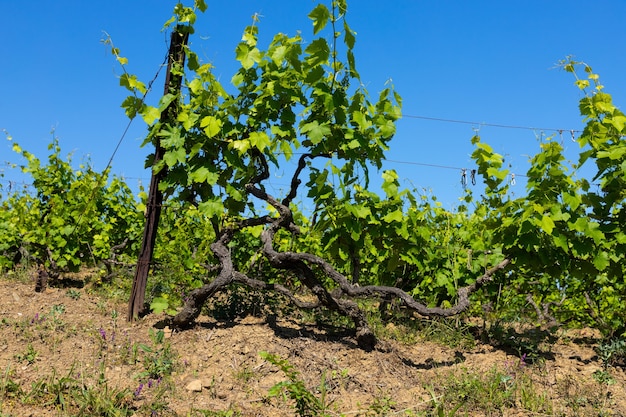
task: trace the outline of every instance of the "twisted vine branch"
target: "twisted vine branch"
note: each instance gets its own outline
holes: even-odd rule
[[[256,175],[255,180],[246,185],[247,192],[273,206],[279,212],[277,217],[266,216],[247,219],[222,230],[211,247],[220,264],[219,274],[212,282],[190,293],[185,306],[172,320],[174,327],[187,327],[193,324],[206,300],[232,282],[237,282],[256,289],[275,291],[284,295],[299,308],[308,309],[323,306],[351,318],[356,326],[356,339],[359,346],[365,349],[372,349],[376,343],[376,339],[367,322],[365,315],[359,308],[353,298],[361,297],[398,298],[410,309],[423,316],[433,316],[448,317],[456,315],[467,309],[470,304],[469,296],[491,281],[495,273],[510,264],[511,260],[506,258],[488,270],[473,283],[458,290],[458,299],[456,304],[450,308],[430,307],[417,301],[407,293],[399,288],[386,286],[355,286],[342,274],[336,270],[324,259],[310,253],[278,252],[274,247],[274,237],[279,230],[284,229],[294,233],[299,233],[299,228],[293,223],[293,214],[288,204],[295,198],[300,181],[298,177],[305,166],[305,159],[317,156],[308,154],[300,157],[298,167],[292,179],[291,191],[281,203],[258,186],[265,174]],[[256,225],[267,225],[266,229],[261,233],[262,253],[272,267],[292,272],[317,298],[318,302],[313,303],[300,300],[287,288],[279,284],[272,284],[250,277],[239,271],[235,270],[228,245],[236,231]],[[312,267],[316,267],[339,286],[332,293],[325,286]],[[256,154],[261,160],[261,166],[266,167],[263,155]]]

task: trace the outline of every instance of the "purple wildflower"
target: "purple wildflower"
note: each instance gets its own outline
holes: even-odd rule
[[[140,383],[138,387],[136,389],[134,393],[134,397],[137,398],[139,397],[143,389],[144,385],[143,383]]]
[[[100,336],[101,334],[102,339],[106,341],[106,331],[105,333],[104,329],[100,328],[99,330]]]

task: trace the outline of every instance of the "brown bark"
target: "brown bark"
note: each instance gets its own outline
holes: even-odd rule
[[[129,302],[127,319],[131,321],[143,313],[147,280],[151,264],[163,199],[163,195],[159,188],[159,183],[165,176],[167,171],[165,167],[158,172],[152,172],[146,211],[146,220],[142,242],[139,254]],[[182,76],[172,73],[172,66],[177,64],[184,68],[185,56],[184,47],[187,42],[188,34],[177,29],[172,32],[168,58],[168,68],[165,82],[164,95],[171,93],[178,96],[182,82]],[[177,108],[177,101],[173,100],[161,115],[161,122],[166,123],[176,118]],[[165,152],[158,139],[158,135],[155,135],[155,150],[153,166],[162,160]]]
[[[372,349],[376,343],[376,337],[368,325],[365,315],[352,299],[359,297],[375,297],[389,300],[398,299],[410,309],[423,316],[433,316],[448,317],[456,315],[467,309],[471,303],[468,297],[493,279],[494,274],[508,266],[512,260],[506,258],[488,270],[473,283],[458,290],[457,304],[449,308],[429,307],[415,300],[407,293],[397,287],[377,286],[362,286],[354,285],[322,258],[308,253],[280,252],[276,251],[273,244],[275,234],[282,229],[299,234],[299,229],[294,223],[289,204],[296,195],[296,190],[300,182],[297,177],[304,167],[304,159],[312,155],[303,155],[300,160],[288,197],[279,202],[259,187],[254,181],[246,186],[247,192],[273,206],[280,213],[276,218],[267,217],[247,219],[232,227],[222,231],[218,239],[211,247],[220,264],[220,272],[212,282],[190,293],[184,308],[173,319],[172,324],[176,327],[189,327],[198,316],[201,308],[207,299],[233,282],[241,283],[256,289],[275,291],[284,295],[300,308],[316,308],[322,306],[351,318],[355,325],[356,340],[360,347],[367,350]],[[243,228],[260,224],[268,225],[261,235],[262,253],[272,267],[292,272],[317,298],[317,303],[307,303],[300,300],[286,287],[276,284],[272,284],[250,277],[234,269],[228,245],[234,233]],[[332,292],[325,287],[315,271],[321,271],[326,278],[331,278],[339,287]],[[256,177],[259,181],[266,176],[262,173]]]

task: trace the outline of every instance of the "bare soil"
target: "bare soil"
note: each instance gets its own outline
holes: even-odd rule
[[[447,390],[470,375],[484,376],[495,370],[516,379],[521,372],[532,380],[537,392],[546,396],[550,411],[535,412],[524,409],[521,398],[515,406],[502,409],[477,408],[469,403],[461,407],[456,415],[531,416],[541,415],[626,416],[626,376],[623,368],[609,368],[613,384],[599,383],[593,372],[603,369],[594,348],[598,342],[598,333],[588,329],[568,331],[552,341],[535,364],[522,366],[518,353],[478,342],[472,347],[453,348],[423,340],[410,344],[385,339],[371,353],[359,349],[349,332],[334,332],[293,319],[281,318],[274,320],[251,316],[226,322],[202,315],[192,330],[173,332],[163,325],[164,315],[150,315],[134,323],[125,322],[126,304],[101,298],[84,289],[48,288],[44,293],[35,293],[33,285],[1,279],[0,285],[0,416],[44,416],[74,415],[72,410],[63,410],[52,394],[29,399],[8,389],[8,381],[19,384],[23,393],[31,392],[39,381],[55,381],[64,376],[83,381],[85,387],[100,387],[96,381],[103,376],[110,392],[125,390],[124,401],[135,409],[135,415],[171,416],[226,415],[257,416],[291,416],[295,413],[289,398],[267,396],[272,386],[286,379],[285,374],[258,354],[263,351],[278,355],[293,365],[310,391],[320,398],[324,393],[329,415],[361,416],[370,415],[436,415],[435,405],[446,398]],[[161,380],[142,377],[150,363],[158,362],[158,355],[175,357],[172,373]],[[160,327],[166,338],[160,343],[155,336]],[[149,347],[157,356],[152,356],[140,346]],[[327,388],[319,390],[322,380]],[[452,408],[443,403],[443,411]]]

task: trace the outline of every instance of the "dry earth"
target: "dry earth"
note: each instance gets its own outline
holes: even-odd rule
[[[0,416],[46,416],[73,415],[71,411],[62,412],[53,401],[21,401],[7,389],[7,381],[16,382],[25,393],[37,382],[68,376],[94,388],[103,370],[108,389],[128,389],[124,400],[136,410],[136,415],[171,416],[221,415],[261,416],[293,416],[294,411],[288,399],[267,396],[270,388],[287,377],[279,369],[259,356],[261,350],[286,358],[298,371],[309,390],[319,397],[319,384],[324,377],[329,415],[435,415],[433,397],[443,399],[453,381],[461,381],[469,375],[484,376],[495,370],[516,379],[522,373],[531,379],[539,394],[545,395],[551,412],[531,412],[520,406],[503,409],[476,408],[469,405],[462,406],[456,415],[531,416],[541,415],[626,416],[626,378],[623,368],[610,368],[615,384],[600,384],[592,375],[602,367],[593,348],[597,337],[590,329],[570,332],[549,347],[550,354],[536,364],[522,367],[518,356],[492,346],[478,343],[472,348],[451,348],[427,341],[407,345],[391,340],[381,342],[378,349],[368,352],[358,349],[350,335],[330,335],[320,328],[285,319],[272,321],[250,316],[236,321],[222,322],[203,316],[195,329],[174,333],[164,327],[165,340],[159,344],[151,335],[164,317],[151,315],[131,325],[125,321],[126,305],[92,295],[84,289],[49,288],[43,293],[34,293],[33,286],[3,279],[0,284]],[[174,371],[169,378],[145,383],[141,392],[137,392],[148,354],[140,348],[140,343],[157,350],[168,346],[176,358]]]

